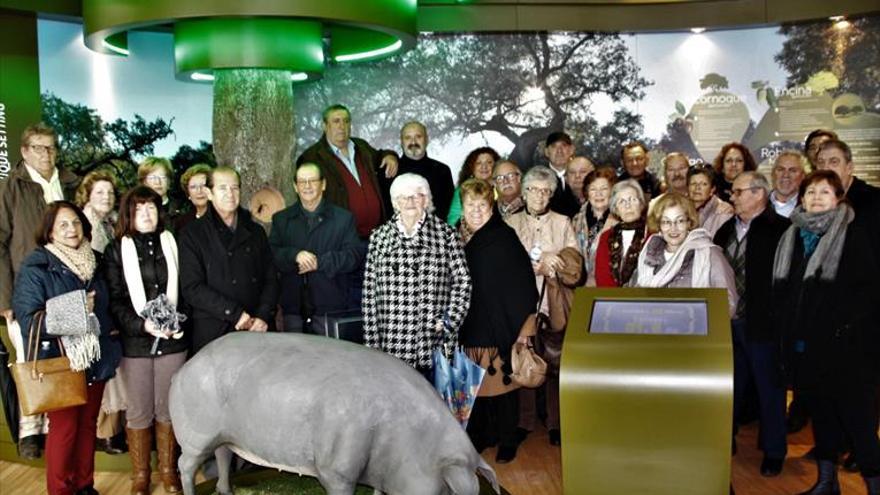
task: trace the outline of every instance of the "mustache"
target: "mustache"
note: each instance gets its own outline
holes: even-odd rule
[[[420,144],[414,143],[407,146],[408,151],[409,150],[421,150],[422,148],[422,146]]]

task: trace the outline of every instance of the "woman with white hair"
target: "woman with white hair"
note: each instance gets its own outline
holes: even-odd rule
[[[583,260],[579,252],[575,233],[568,217],[550,210],[549,204],[557,185],[556,173],[546,166],[535,166],[528,171],[523,179],[523,192],[526,208],[522,211],[508,217],[506,221],[514,230],[523,246],[529,253],[537,287],[541,292],[540,312],[549,317],[551,329],[540,329],[537,337],[545,350],[544,356],[548,361],[548,373],[546,385],[547,397],[547,424],[549,440],[552,445],[561,445],[559,414],[559,362],[565,325],[553,325],[554,321],[567,319],[567,312],[570,308],[558,307],[550,302],[560,300],[551,296],[552,290],[570,297],[571,274],[577,282],[583,269]],[[524,434],[534,430],[536,422],[535,391],[530,389],[521,389],[519,426]]]
[[[647,236],[645,213],[647,205],[644,194],[638,182],[632,179],[616,182],[612,190],[610,205],[612,214],[620,221],[600,236],[596,253],[595,266],[595,278],[597,287],[615,287],[626,286],[637,266],[638,258]]]
[[[434,209],[429,184],[421,175],[408,173],[397,176],[389,189],[395,214],[371,234],[364,278],[363,307],[365,344],[398,357],[433,381],[432,351],[444,343],[450,351],[456,345],[459,328],[469,309],[471,282],[460,238],[453,228],[432,214]]]

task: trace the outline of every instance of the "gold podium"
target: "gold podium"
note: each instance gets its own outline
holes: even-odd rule
[[[621,494],[680,495],[727,494],[729,489],[732,418],[733,368],[730,325],[726,292],[722,289],[698,289],[582,288],[577,291],[566,333],[560,374],[563,486],[565,495],[617,495]]]

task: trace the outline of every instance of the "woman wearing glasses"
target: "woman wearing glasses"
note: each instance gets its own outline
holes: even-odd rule
[[[417,174],[405,173],[397,177],[390,186],[390,194],[395,215],[371,233],[367,257],[363,289],[364,337],[366,345],[383,351],[405,361],[433,383],[432,352],[445,343],[450,351],[457,343],[457,334],[469,308],[471,293],[471,281],[460,238],[455,230],[434,215],[430,188],[426,179]]]
[[[171,162],[165,158],[151,156],[144,159],[139,165],[137,174],[139,183],[146,186],[156,192],[161,198],[166,221],[173,226],[176,219],[180,216],[182,211],[179,205],[169,195],[170,187],[173,176],[173,168]]]
[[[610,204],[611,213],[619,222],[600,235],[596,250],[595,271],[596,287],[616,287],[625,286],[629,281],[637,265],[637,260],[647,236],[647,228],[645,218],[646,203],[644,194],[638,182],[631,178],[617,183],[612,187]]]
[[[649,230],[657,233],[648,238],[639,256],[636,272],[630,280],[629,286],[664,288],[668,287],[697,288],[717,287],[727,289],[729,312],[731,316],[736,308],[737,297],[734,274],[720,247],[713,243],[712,238],[705,229],[697,228],[699,218],[693,204],[688,198],[676,193],[667,193],[660,198],[648,218]]]
[[[174,222],[174,231],[179,234],[192,221],[203,216],[207,212],[209,205],[207,182],[208,177],[211,171],[211,167],[206,164],[197,164],[188,168],[181,177],[180,182],[180,186],[188,200],[192,203],[192,208],[186,213],[178,217]]]
[[[550,300],[547,291],[552,284],[555,289],[563,284],[559,276],[575,272],[578,276],[582,269],[582,259],[579,255],[574,263],[570,257],[560,255],[567,248],[577,253],[578,246],[574,231],[568,217],[549,210],[549,204],[557,185],[556,174],[547,166],[534,166],[523,177],[523,192],[526,209],[510,216],[506,221],[515,230],[520,241],[530,256],[537,287],[544,296],[540,302],[541,314],[551,315]],[[550,443],[556,445],[561,443],[559,426],[558,359],[549,363],[547,382],[547,425]],[[521,389],[519,426],[522,430],[533,431],[536,422],[535,392],[531,389]],[[562,331],[554,333],[541,332],[538,337],[548,347],[561,350]]]

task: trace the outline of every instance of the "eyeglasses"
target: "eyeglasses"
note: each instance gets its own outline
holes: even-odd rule
[[[623,197],[616,200],[616,205],[621,206],[632,206],[640,204],[639,198],[634,197]]]
[[[670,228],[674,226],[678,228],[685,228],[688,226],[689,222],[687,218],[679,218],[674,220],[666,219],[661,219],[660,224],[661,228]]]
[[[495,176],[494,179],[497,182],[503,182],[512,181],[515,179],[517,179],[522,175],[518,172],[511,172],[506,174],[500,174]]]
[[[152,175],[152,174],[146,176],[146,180],[147,182],[156,183],[164,183],[168,182],[169,178],[167,176],[163,175]]]
[[[57,148],[53,145],[45,146],[47,145],[38,145],[32,144],[28,147],[33,151],[40,154],[44,153],[49,154],[56,154]]]
[[[526,192],[533,194],[535,194],[539,196],[548,197],[553,193],[549,188],[531,187],[526,188]]]
[[[425,199],[426,195],[422,193],[406,196],[398,196],[398,200],[404,202],[411,202],[420,201]]]
[[[747,191],[751,191],[756,189],[760,189],[760,187],[754,186],[750,186],[752,187],[740,188],[735,188],[731,190],[731,197],[738,196],[740,196],[743,192]]]
[[[319,184],[324,180],[320,178],[315,178],[313,179],[297,179],[296,181],[297,185],[302,186],[317,185]]]

